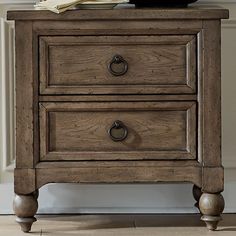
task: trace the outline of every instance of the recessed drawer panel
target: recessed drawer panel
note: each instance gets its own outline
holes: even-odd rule
[[[40,37],[39,47],[40,61],[39,69],[40,71],[40,93],[43,94],[145,94],[178,94],[182,93],[191,94],[196,93],[196,35],[171,35],[169,36],[66,36],[46,36]]]
[[[71,103],[63,102],[58,103],[40,103],[40,157],[41,161],[64,160],[116,160],[175,159],[196,159],[196,106],[195,102],[86,102],[88,103],[78,102]]]

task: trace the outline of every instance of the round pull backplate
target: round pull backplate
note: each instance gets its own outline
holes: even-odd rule
[[[110,137],[112,140],[118,142],[116,141],[121,141],[125,140],[128,134],[128,130],[126,126],[120,121],[118,120],[114,122],[108,131],[108,133]]]
[[[115,55],[109,63],[108,65],[108,69],[111,74],[115,76],[121,76],[125,74],[128,70],[128,64],[126,60],[121,56],[119,55]]]

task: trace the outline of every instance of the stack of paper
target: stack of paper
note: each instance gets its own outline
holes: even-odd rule
[[[126,3],[130,0],[44,0],[46,1],[42,1],[35,5],[35,9],[44,10],[49,10],[58,14],[70,9],[72,9],[79,4],[113,4]]]

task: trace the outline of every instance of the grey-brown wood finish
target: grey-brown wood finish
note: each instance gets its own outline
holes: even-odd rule
[[[37,190],[45,184],[54,182],[93,183],[135,183],[190,182],[194,184],[194,196],[208,228],[213,231],[216,227],[224,207],[224,200],[220,193],[224,185],[221,158],[220,39],[220,19],[228,17],[228,11],[223,9],[211,9],[194,7],[183,9],[130,9],[70,11],[59,15],[46,11],[9,11],[8,20],[16,20],[16,123],[17,127],[16,138],[16,148],[15,191],[17,195],[14,202],[17,221],[25,232],[29,232],[37,209]],[[107,132],[118,119],[129,130],[124,140],[115,142]],[[109,64],[115,55],[120,55],[128,64],[128,69],[123,60],[121,64],[115,63],[115,68],[127,69],[124,74],[116,76],[109,71]],[[124,134],[125,128],[116,130]]]
[[[97,11],[85,10],[79,12],[77,11],[69,11],[59,15],[57,15],[51,12],[47,11],[42,12],[42,11],[23,10],[11,11],[8,14],[8,19],[11,20],[42,20],[65,21],[71,20],[76,21],[93,20],[97,21],[98,20],[152,20],[178,20],[196,20],[221,19],[228,18],[229,14],[228,10],[217,7],[202,6],[200,7],[178,8],[167,9],[169,8],[148,8],[144,9],[128,8],[125,7],[111,11],[109,10],[101,10]]]
[[[40,90],[41,94],[96,94],[145,93],[164,93],[168,94],[173,93],[196,93],[196,39],[194,35],[182,35],[180,36],[79,36],[60,36],[40,37]],[[124,75],[116,76],[110,73],[108,67],[115,55],[120,55],[128,63],[128,70]]]
[[[16,73],[17,77],[16,84],[16,166],[19,168],[33,168],[34,156],[34,145],[33,147],[34,139],[34,131],[33,127],[34,119],[34,86],[35,82],[33,80],[33,49],[32,22],[30,21],[25,22],[23,21],[16,21],[16,36],[17,42],[15,43],[20,45],[20,47],[16,47]]]
[[[13,204],[14,211],[17,217],[16,218],[16,223],[17,221],[20,225],[23,232],[29,232],[31,229],[32,224],[37,220],[34,216],[36,213],[38,208],[38,204],[37,200],[38,196],[38,190],[37,190],[32,193],[27,195],[18,195],[16,194],[14,199]]]
[[[159,159],[196,159],[196,104],[193,102],[116,102],[99,103],[95,102],[91,103],[80,103],[40,103],[40,157],[41,161],[65,160],[113,160],[117,159],[121,160],[134,159],[132,160]],[[108,132],[116,120],[121,121],[126,127],[128,131],[127,137],[122,141],[118,142],[114,142]],[[121,136],[124,131],[121,128]]]

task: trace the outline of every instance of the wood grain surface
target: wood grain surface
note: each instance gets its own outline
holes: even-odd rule
[[[111,103],[40,103],[40,141],[41,161],[46,160],[92,160],[97,159],[102,160],[111,159],[118,159],[122,160],[129,159],[196,159],[196,104],[192,102],[126,102],[120,103],[115,102]],[[128,136],[124,141],[114,142],[107,132],[116,120],[122,121],[128,130]]]
[[[42,94],[98,94],[141,93],[145,94],[150,93],[164,93],[168,94],[175,93],[195,93],[196,89],[196,40],[195,36],[189,35],[173,36],[92,36],[90,37],[86,36],[68,37],[64,36],[58,37],[40,37],[40,90]],[[108,67],[115,55],[120,55],[128,63],[128,72],[120,76],[115,76],[110,73]],[[114,69],[119,71],[124,69],[124,62],[118,65],[113,63],[112,67],[119,67]]]
[[[21,45],[16,47],[16,109],[16,168],[33,168],[34,162],[34,126],[33,128],[34,120],[34,105],[38,106],[34,102],[34,85],[35,83],[33,75],[33,45],[32,26],[32,22],[16,22],[16,45]],[[24,55],[24,60],[22,60],[22,55]]]
[[[228,18],[228,11],[223,9],[191,7],[184,9],[128,9],[69,11],[59,15],[46,11],[12,11],[8,13],[8,19],[16,19],[16,152],[15,191],[27,204],[28,198],[23,196],[32,193],[47,183],[67,182],[78,183],[149,183],[172,182],[192,182],[198,190],[203,192],[199,200],[203,214],[202,219],[211,230],[216,229],[223,207],[223,198],[220,194],[224,186],[224,174],[221,158],[221,64],[220,52],[221,28],[220,18]],[[116,77],[109,72],[108,65],[117,53],[128,63],[128,70],[124,75]],[[122,135],[126,129],[128,133],[123,141],[114,142],[108,132],[116,120],[121,121],[125,127],[110,131],[113,136]],[[22,216],[17,218],[18,222],[24,225],[23,230],[28,231],[34,219],[33,212],[29,221]],[[20,204],[16,212],[23,211],[24,204]],[[25,210],[26,216],[31,210]]]
[[[153,8],[141,9],[135,8],[131,9],[127,9],[124,6],[123,9],[105,10],[96,10],[98,11],[90,10],[81,10],[66,12],[62,14],[56,14],[49,11],[20,10],[16,11],[13,10],[8,12],[8,20],[53,20],[57,21],[64,20],[102,20],[109,19],[126,20],[137,19],[141,20],[152,19],[160,20],[169,19],[175,20],[176,19],[213,19],[228,18],[229,12],[225,9],[217,7],[210,7],[178,8],[174,9],[162,8]]]
[[[37,189],[48,183],[55,182],[66,183],[70,182],[75,183],[137,183],[150,183],[173,182],[190,182],[195,184],[200,187],[202,182],[201,177],[201,168],[191,167],[181,167],[181,166],[173,168],[171,167],[147,167],[149,168],[141,167],[118,167],[100,168],[99,166],[92,168],[88,166],[81,168],[73,168],[67,169],[59,168],[37,169],[36,173],[38,177],[36,181]]]

